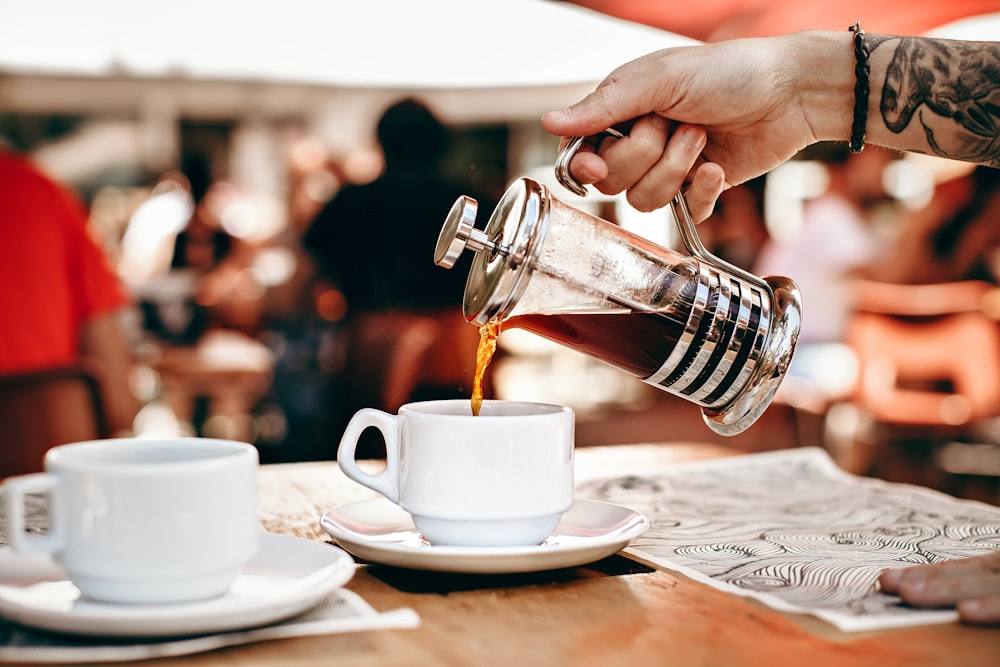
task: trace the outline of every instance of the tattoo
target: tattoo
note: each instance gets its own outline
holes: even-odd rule
[[[993,44],[907,37],[898,38],[880,37],[870,43],[871,49],[891,40],[900,39],[887,70],[880,108],[884,122],[892,132],[901,133],[915,117],[923,129],[928,145],[934,153],[940,156],[1000,167],[1000,43]]]

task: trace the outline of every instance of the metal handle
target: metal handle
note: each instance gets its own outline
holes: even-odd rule
[[[683,243],[685,247],[691,255],[736,277],[741,278],[771,293],[769,285],[761,278],[717,257],[709,252],[701,242],[685,199],[682,193],[678,192],[669,204]]]
[[[569,168],[570,162],[588,137],[584,136],[578,136],[570,139],[557,156],[555,167],[555,175],[560,184],[578,196],[584,197],[588,194],[586,188],[571,175]],[[607,128],[602,134],[622,139],[625,135],[614,128]]]
[[[569,166],[570,162],[584,142],[587,137],[579,136],[571,139],[560,152],[557,157],[555,165],[555,174],[558,181],[567,189],[577,195],[583,197],[587,196],[587,191],[584,186],[572,176],[569,170]]]
[[[685,248],[694,257],[745,280],[770,292],[770,288],[764,280],[711,254],[701,242],[694,223],[682,192],[678,191],[669,205]],[[555,167],[555,175],[560,184],[578,196],[584,197],[588,194],[584,186],[571,175],[569,168],[570,162],[588,137],[578,136],[570,139],[557,156]],[[620,138],[625,135],[613,128],[608,128],[602,134]]]

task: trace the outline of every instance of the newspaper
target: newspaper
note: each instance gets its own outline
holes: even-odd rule
[[[577,495],[621,504],[646,514],[652,526],[626,549],[626,553],[653,566],[673,570],[718,589],[757,600],[780,611],[814,615],[848,632],[904,627],[957,620],[955,609],[919,609],[903,604],[898,596],[880,591],[876,580],[883,569],[969,557],[1000,550],[1000,507],[955,498],[927,488],[856,476],[842,471],[822,449],[798,448],[728,458],[643,468],[640,472],[579,482]]]

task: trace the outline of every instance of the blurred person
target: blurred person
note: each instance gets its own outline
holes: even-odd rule
[[[333,158],[320,138],[309,135],[297,139],[289,146],[286,165],[289,177],[287,203],[288,223],[271,242],[271,249],[277,248],[286,254],[292,268],[287,280],[268,289],[266,329],[261,338],[274,353],[273,377],[268,393],[253,409],[263,426],[256,440],[263,462],[287,462],[330,458],[330,396],[343,367],[342,332],[338,322],[342,316],[343,298],[339,291],[316,277],[315,263],[302,242],[302,237],[319,211],[346,180],[342,162]]]
[[[215,176],[208,156],[196,149],[183,154],[180,167],[190,205],[181,224],[170,230],[171,253],[167,270],[152,278],[144,291],[143,308],[146,328],[160,341],[155,347],[155,366],[165,385],[163,394],[176,416],[196,434],[253,440],[258,436],[250,415],[270,388],[274,356],[257,337],[264,329],[267,283],[256,263],[267,250],[271,238],[260,229],[274,220],[261,214],[253,198],[231,182]],[[241,381],[234,384],[226,375],[240,374]]]
[[[936,185],[930,202],[924,207],[907,215],[900,221],[901,236],[883,271],[885,281],[909,284],[923,284],[978,280],[996,283],[1000,282],[1000,184],[1000,170],[980,166],[971,172]]]
[[[723,189],[768,172],[808,146],[821,141],[848,141],[858,151],[867,143],[1000,167],[1000,42],[971,42],[924,37],[865,35],[856,24],[853,32],[804,31],[780,36],[665,49],[624,64],[604,80],[593,93],[568,108],[547,113],[541,118],[544,129],[563,138],[598,135],[611,126],[633,123],[624,139],[604,137],[576,155],[569,168],[576,179],[607,194],[626,192],[629,203],[644,212],[662,207],[687,183],[687,198],[695,219],[706,219]],[[1000,623],[1000,552],[982,556],[883,572],[879,581],[883,589],[916,606],[955,606],[963,621],[978,623]]]
[[[848,341],[848,330],[854,313],[855,279],[873,278],[880,270],[877,260],[886,253],[886,244],[874,227],[873,213],[877,205],[889,199],[883,180],[883,171],[896,157],[893,152],[872,147],[861,153],[851,153],[844,143],[826,142],[807,149],[798,157],[819,162],[826,177],[826,185],[821,193],[803,201],[799,227],[765,241],[751,272],[761,276],[776,275],[788,276],[796,282],[804,305],[796,350],[791,360],[782,389],[783,399],[803,413],[824,416],[833,404],[849,397],[857,383],[860,369],[857,353]]]
[[[824,192],[804,202],[800,228],[788,234],[787,238],[770,238],[763,246],[752,270],[756,275],[783,275],[792,278],[798,286],[804,303],[818,305],[804,311],[799,336],[799,345],[842,342],[852,309],[850,278],[867,276],[872,263],[885,253],[884,243],[874,229],[870,214],[873,204],[888,198],[882,179],[884,168],[896,157],[889,151],[873,148],[860,153],[851,153],[844,144],[825,144],[816,156],[826,168],[828,184]]]
[[[175,236],[171,265],[172,269],[192,268],[202,273],[207,272],[219,264],[231,252],[233,243],[232,237],[222,229],[216,217],[211,211],[209,199],[214,183],[208,159],[199,153],[191,153],[183,157],[181,168],[187,182],[194,207],[187,223]]]
[[[149,187],[142,190],[146,193],[129,214],[123,230],[117,262],[117,272],[127,286],[134,290],[160,278],[169,271],[175,252],[176,237],[190,219],[195,208],[187,176],[179,169],[168,169],[156,177]]]
[[[387,108],[377,124],[377,138],[384,156],[384,169],[376,179],[368,184],[344,184],[318,213],[305,232],[303,242],[315,258],[323,275],[335,281],[345,295],[351,312],[391,309],[451,308],[460,305],[464,291],[465,276],[459,272],[442,271],[428,259],[448,211],[458,197],[469,192],[468,186],[451,181],[442,174],[442,163],[450,147],[450,132],[425,105],[415,99],[405,99]],[[488,211],[481,201],[480,208]]]
[[[432,262],[433,247],[453,202],[462,194],[476,197],[481,211],[491,211],[493,202],[445,176],[442,166],[453,141],[449,130],[424,103],[408,97],[387,107],[377,124],[376,135],[384,157],[384,167],[378,178],[367,184],[344,184],[316,215],[304,235],[303,243],[315,260],[320,276],[338,287],[346,301],[345,325],[348,337],[347,359],[365,356],[364,341],[386,333],[366,331],[364,326],[399,328],[399,334],[418,316],[437,321],[438,331],[425,354],[412,390],[405,400],[470,397],[479,332],[465,322],[462,310],[465,281],[471,259],[463,258],[465,270],[443,271]],[[344,388],[341,405],[344,420],[363,405],[357,402],[373,400],[361,394],[360,384]]]
[[[200,152],[190,152],[182,158],[180,175],[169,173],[170,181],[160,180],[145,207],[152,210],[157,199],[185,200],[186,206],[175,206],[151,215],[135,215],[129,229],[138,237],[154,238],[157,246],[166,246],[166,262],[143,274],[129,273],[133,278],[133,289],[139,294],[146,329],[163,342],[194,346],[209,329],[221,328],[255,336],[261,332],[266,316],[266,287],[258,277],[255,264],[274,242],[278,228],[269,236],[260,232],[262,226],[271,224],[270,211],[261,212],[260,203],[232,183],[213,176],[208,159]],[[170,187],[161,189],[162,183],[169,183]]]
[[[201,333],[216,328],[238,331],[251,336],[261,333],[265,317],[265,288],[254,269],[255,263],[270,239],[258,238],[254,226],[259,218],[253,197],[234,184],[223,180],[215,180],[208,185],[204,193],[197,199],[193,215],[177,240],[172,271],[189,271],[194,281],[193,300],[203,319]]]
[[[193,290],[189,277],[171,269],[177,236],[188,223],[194,211],[194,205],[187,177],[179,170],[171,169],[159,175],[149,189],[146,197],[136,206],[129,217],[122,236],[120,255],[117,264],[117,273],[135,298],[142,320],[143,329],[159,339],[177,341],[189,340],[188,331],[194,318],[190,295]]]
[[[102,252],[88,233],[86,210],[73,193],[47,176],[24,156],[17,155],[0,145],[0,226],[5,240],[0,245],[0,268],[5,286],[0,292],[0,374],[9,375],[61,368],[85,361],[98,369],[106,420],[112,433],[129,434],[138,406],[127,381],[133,359],[122,324],[122,314],[131,302]]]

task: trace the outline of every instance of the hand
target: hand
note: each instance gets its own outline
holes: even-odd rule
[[[908,604],[923,607],[956,607],[962,620],[971,623],[989,624],[1000,623],[1000,551],[980,556],[912,567],[886,570],[880,575],[879,583],[886,592],[898,594]]]
[[[576,156],[585,155],[581,166],[574,157],[575,176],[582,171],[585,177],[580,182],[593,184],[601,192],[612,195],[625,191],[628,202],[639,211],[651,211],[663,207],[682,186],[683,176],[689,174],[690,185],[686,197],[689,210],[695,221],[705,220],[712,212],[717,199],[725,188],[725,174],[719,166],[705,161],[700,155],[706,140],[706,133],[701,127],[687,125],[679,127],[671,134],[670,125],[664,118],[651,113],[632,123],[627,135],[619,138],[607,135],[598,136],[599,145],[585,143]],[[609,173],[605,162],[620,163],[620,167]],[[636,182],[649,183],[649,187],[636,186]],[[599,150],[604,159],[596,158],[595,150]]]
[[[594,135],[607,128],[639,118],[625,139],[604,139],[599,146],[578,152],[570,171],[581,183],[591,183],[607,195],[627,190],[630,203],[645,210],[664,205],[685,181],[697,182],[699,172],[709,162],[721,167],[732,186],[771,170],[807,146],[826,137],[816,133],[822,127],[824,134],[848,133],[853,62],[848,38],[812,34],[810,40],[798,35],[760,40],[738,40],[700,46],[666,49],[627,63],[608,76],[593,93],[568,109],[546,113],[541,122],[546,131],[565,137]],[[804,104],[815,101],[811,91],[822,85],[830,86],[838,75],[845,97],[843,113],[825,112],[823,104]],[[819,57],[823,46],[840,55],[839,59]],[[804,53],[814,55],[807,63],[795,62]],[[693,162],[687,159],[695,148],[702,156]],[[812,77],[802,73],[804,67],[815,67]],[[712,166],[710,173],[717,177],[719,172]],[[657,130],[664,138],[656,142]],[[826,70],[834,75],[820,76]]]

